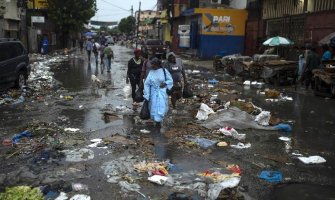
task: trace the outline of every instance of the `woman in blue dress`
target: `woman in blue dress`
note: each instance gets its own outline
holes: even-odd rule
[[[173,85],[173,80],[170,73],[165,69],[161,65],[161,61],[157,58],[153,58],[151,62],[152,68],[149,73],[144,83],[144,98],[149,101],[149,107],[151,118],[160,125],[160,123],[164,118],[168,111],[169,105],[168,100],[167,89],[170,91]]]

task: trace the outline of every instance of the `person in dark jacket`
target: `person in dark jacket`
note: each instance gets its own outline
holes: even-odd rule
[[[136,90],[140,85],[140,79],[142,70],[143,62],[143,61],[140,56],[141,56],[141,50],[137,49],[134,52],[134,57],[129,60],[128,65],[127,75],[126,82],[128,84],[130,80],[130,82],[132,90],[132,96],[134,103],[135,104],[136,104],[135,100],[134,102]]]
[[[169,52],[167,55],[167,61],[164,65],[164,68],[168,70],[170,73],[173,79],[173,86],[171,92],[171,101],[173,109],[176,109],[176,101],[181,98],[182,98],[183,89],[186,84],[187,84],[187,80],[183,65],[181,59],[176,57],[176,56],[173,52]]]
[[[320,56],[316,53],[316,49],[315,47],[311,45],[308,45],[306,46],[307,50],[306,57],[306,61],[304,69],[304,75],[305,85],[306,91],[309,87],[310,84],[313,90],[314,87],[313,76],[312,70],[320,67],[321,59],[320,61]]]

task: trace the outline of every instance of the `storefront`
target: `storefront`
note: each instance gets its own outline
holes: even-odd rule
[[[235,54],[239,53],[243,54],[244,48],[245,25],[247,18],[247,10],[225,9],[216,9],[198,8],[187,10],[181,14],[187,18],[193,18],[193,20],[185,20],[185,25],[190,25],[190,48],[197,49],[197,56],[204,59],[212,58],[213,56],[218,54],[225,55]],[[184,34],[182,38],[186,38]],[[194,16],[198,16],[195,19]],[[181,38],[179,33],[179,39]]]

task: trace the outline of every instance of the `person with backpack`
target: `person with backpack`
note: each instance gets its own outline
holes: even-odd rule
[[[176,103],[178,99],[182,98],[184,86],[187,85],[187,80],[183,65],[181,59],[176,57],[176,56],[173,52],[169,52],[167,55],[167,61],[164,65],[163,67],[169,71],[173,79],[173,86],[171,92],[171,101],[173,109],[176,109]]]
[[[144,58],[144,60],[141,72],[140,83],[139,87],[143,89],[144,85],[144,82],[149,72],[152,68],[151,64],[151,60],[156,56],[150,56],[152,57],[148,58],[148,54],[144,53],[142,57]]]
[[[111,46],[110,47],[107,43],[105,46],[106,46],[104,49],[104,54],[106,55],[107,61],[107,72],[109,73],[111,69],[111,59],[114,59],[114,54],[112,49]]]
[[[91,54],[91,52],[93,48],[93,44],[90,38],[86,41],[85,48],[87,52],[88,57],[88,61],[90,62]]]
[[[92,50],[95,58],[96,64],[97,66],[98,64],[98,60],[99,62],[98,57],[99,53],[98,48],[99,50],[100,46],[97,42],[94,42],[93,45],[93,49]]]

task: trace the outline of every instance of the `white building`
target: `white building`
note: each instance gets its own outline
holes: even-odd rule
[[[17,7],[17,0],[0,0],[0,38],[6,37],[15,38],[20,38],[20,27],[21,17],[23,13],[22,9]]]

